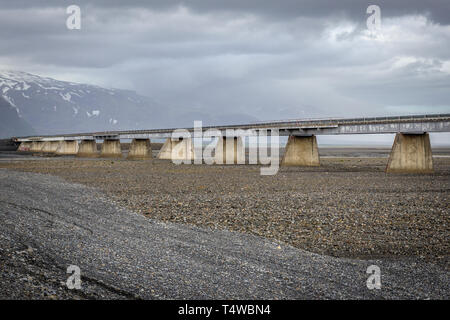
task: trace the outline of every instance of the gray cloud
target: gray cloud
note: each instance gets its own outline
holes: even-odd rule
[[[42,0],[16,0],[14,1],[2,1],[2,8],[21,8],[66,7],[72,4],[77,4],[81,6],[94,6],[105,9],[116,8],[126,9],[133,8],[150,8],[154,10],[170,11],[180,6],[188,7],[196,12],[203,13],[229,12],[234,13],[247,13],[261,15],[278,19],[289,19],[304,16],[319,18],[334,15],[341,15],[363,22],[361,15],[370,4],[376,4],[383,8],[383,16],[388,17],[415,14],[429,15],[430,19],[438,23],[445,24],[450,24],[450,3],[446,0],[425,1],[421,0],[379,0],[375,1],[343,0],[336,1],[322,0],[291,0],[273,1],[251,0],[191,0],[187,1],[173,0],[130,0],[126,1],[118,0]]]
[[[448,1],[377,1],[382,15],[382,33],[375,38],[366,31],[366,7],[373,2],[351,1],[265,1],[257,0],[235,1],[60,1],[0,1],[0,67],[23,70],[64,80],[77,81],[136,90],[161,102],[186,111],[212,114],[243,113],[261,119],[273,119],[302,117],[361,116],[408,113],[450,112],[450,10]],[[75,2],[82,7],[82,30],[67,30],[65,26],[65,7]]]

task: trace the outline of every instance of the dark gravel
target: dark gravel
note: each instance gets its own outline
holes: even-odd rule
[[[194,225],[204,228],[233,230],[283,242],[304,250],[333,256],[360,259],[411,257],[435,262],[448,267],[450,248],[450,158],[435,158],[435,175],[387,175],[383,172],[387,159],[380,158],[323,158],[321,167],[311,168],[297,167],[283,168],[274,176],[260,176],[258,166],[235,166],[175,165],[168,161],[157,160],[149,161],[74,160],[69,158],[54,158],[49,160],[13,162],[1,162],[0,166],[18,170],[46,173],[62,177],[66,180],[98,188],[117,203],[153,219]]]
[[[209,230],[186,225],[159,222],[128,210],[110,201],[99,191],[82,185],[70,183],[54,176],[17,172],[0,169],[0,298],[130,298],[161,299],[174,298],[207,299],[211,298],[230,299],[243,299],[368,298],[449,298],[449,273],[441,266],[416,259],[376,260],[343,259],[310,253],[282,243],[272,242],[261,237],[223,230]],[[82,290],[70,291],[63,286],[67,278],[66,269],[70,264],[79,265],[82,275]],[[368,290],[366,286],[366,268],[372,264],[380,265],[382,276],[382,290]]]

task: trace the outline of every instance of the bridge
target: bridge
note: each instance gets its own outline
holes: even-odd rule
[[[253,123],[249,124],[179,128],[113,131],[23,137],[13,138],[14,142],[21,143],[17,151],[26,152],[48,152],[63,155],[76,155],[82,157],[122,157],[120,139],[132,139],[128,159],[148,159],[152,157],[150,139],[167,139],[158,155],[158,159],[194,159],[196,155],[191,139],[200,132],[200,136],[207,134],[218,138],[217,144],[215,148],[215,159],[217,164],[236,164],[245,163],[245,148],[242,141],[243,136],[259,136],[263,134],[289,137],[281,164],[287,166],[320,166],[316,135],[361,134],[396,134],[389,160],[385,172],[409,172],[428,173],[433,172],[432,154],[429,136],[428,132],[450,132],[450,114],[430,114],[428,115],[417,115],[363,118],[348,118],[285,120]],[[101,152],[97,153],[97,140],[103,140]]]

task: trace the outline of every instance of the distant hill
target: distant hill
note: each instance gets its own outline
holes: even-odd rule
[[[27,135],[31,135],[36,133],[29,123],[19,116],[17,109],[6,100],[0,96],[0,138],[6,138],[14,136]]]
[[[193,120],[202,120],[204,125],[251,122],[258,119],[244,114],[211,114],[207,112],[191,112],[188,107],[170,107],[161,105],[148,97],[142,96],[133,91],[117,89],[108,89],[93,85],[83,84],[57,80],[19,71],[0,71],[0,94],[14,109],[18,117],[23,121],[19,121],[22,125],[11,129],[3,128],[4,135],[26,135],[30,132],[30,124],[37,134],[50,134],[99,131],[107,130],[143,129],[193,126]],[[0,118],[5,118],[1,110]],[[8,117],[14,116],[8,111]],[[24,125],[24,121],[29,123],[29,126]]]
[[[0,94],[16,109],[19,116],[30,123],[38,134],[46,134],[70,132],[77,132],[103,130],[135,129],[159,126],[167,116],[167,110],[150,99],[139,95],[132,91],[113,89],[107,89],[96,86],[56,80],[42,77],[19,71],[0,71]]]

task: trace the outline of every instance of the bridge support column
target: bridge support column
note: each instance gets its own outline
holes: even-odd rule
[[[167,138],[160,150],[157,156],[158,159],[166,159],[170,160],[172,157],[172,142],[171,138]]]
[[[79,145],[79,151],[78,149],[77,157],[98,157],[98,154],[96,140],[92,139],[93,140],[81,140],[80,144]]]
[[[42,149],[44,142],[42,141],[33,141],[31,144],[30,151],[33,152],[41,152],[42,150]]]
[[[76,140],[61,140],[63,141],[59,141],[59,144],[57,149],[55,153],[58,155],[76,155],[78,151],[78,141]]]
[[[133,139],[130,148],[127,158],[132,160],[134,159],[139,160],[150,159],[152,158],[152,154],[151,143],[150,139]]]
[[[284,166],[320,166],[320,162],[318,149],[316,136],[289,136],[289,138],[285,150],[281,165]]]
[[[42,148],[42,152],[49,153],[55,153],[59,145],[59,141],[45,141]]]
[[[122,156],[120,141],[119,139],[105,139],[103,142],[100,155],[101,157],[114,158],[121,158]]]
[[[167,138],[158,155],[158,159],[181,160],[194,160],[194,153],[192,139],[190,138],[179,138],[179,140],[172,140],[171,138]]]
[[[245,164],[245,150],[243,142],[241,137],[219,137],[215,150],[215,164]]]
[[[17,150],[19,152],[27,152],[31,151],[30,148],[31,150],[32,142],[30,141],[24,141],[23,143],[22,141]]]
[[[404,173],[433,173],[433,168],[432,153],[430,141],[428,133],[416,134],[409,134],[397,133],[392,148],[386,169],[387,173],[403,172]]]

